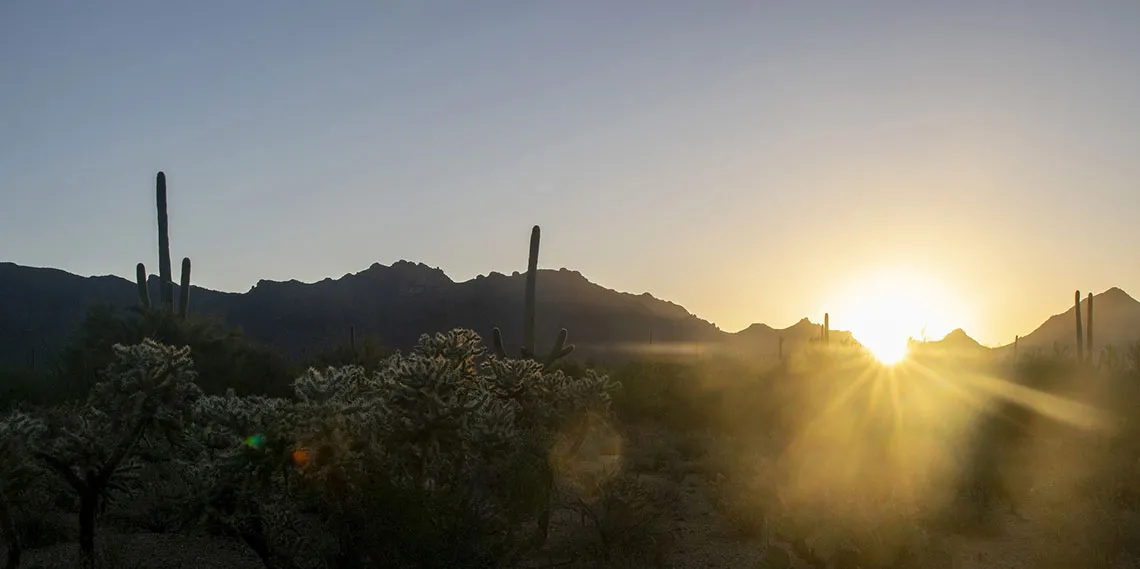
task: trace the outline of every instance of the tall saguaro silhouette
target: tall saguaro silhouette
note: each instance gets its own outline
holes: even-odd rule
[[[524,359],[533,359],[541,362],[547,366],[553,365],[557,360],[566,356],[573,352],[575,346],[566,344],[568,333],[566,329],[561,330],[554,345],[545,357],[540,358],[535,350],[536,290],[537,268],[540,240],[540,227],[536,225],[532,228],[530,244],[524,301],[524,316],[523,345],[520,351],[521,355]],[[501,358],[508,358],[507,353],[500,329],[496,326],[493,330],[493,343],[496,354]]]
[[[156,209],[158,227],[159,253],[159,302],[164,309],[170,313],[174,313],[174,287],[171,263],[167,194],[165,173],[160,171],[156,178]],[[188,312],[191,264],[191,260],[187,256],[181,262],[179,316],[185,318]],[[150,309],[152,304],[147,284],[147,273],[144,263],[137,263],[136,268],[136,281],[140,305],[144,309]]]

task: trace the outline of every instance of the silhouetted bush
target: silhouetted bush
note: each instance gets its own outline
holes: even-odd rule
[[[191,314],[184,320],[164,310],[137,310],[127,314],[120,314],[106,306],[94,306],[61,354],[58,401],[83,398],[90,387],[100,380],[100,374],[113,360],[112,345],[134,345],[147,338],[172,346],[189,346],[193,351],[199,386],[207,393],[221,393],[231,388],[240,394],[284,395],[296,371],[275,349],[247,340],[238,329],[228,326],[218,318]]]
[[[326,350],[310,355],[303,360],[302,365],[304,369],[311,368],[324,369],[330,367],[338,367],[351,365],[363,367],[365,371],[370,373],[383,366],[389,357],[395,354],[397,350],[384,346],[377,337],[364,337],[356,340],[356,345],[349,343],[343,343]]]
[[[18,404],[48,404],[59,399],[59,382],[57,373],[44,369],[31,370],[25,367],[8,367],[0,367],[0,411],[7,410]]]

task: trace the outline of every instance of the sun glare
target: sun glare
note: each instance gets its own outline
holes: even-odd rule
[[[899,270],[876,275],[854,285],[839,299],[832,314],[832,328],[849,330],[857,341],[868,349],[883,364],[894,364],[906,358],[910,339],[940,339],[955,328],[963,326],[963,312],[949,293],[935,282]]]

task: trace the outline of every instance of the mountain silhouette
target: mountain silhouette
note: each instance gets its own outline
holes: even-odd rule
[[[373,336],[388,346],[401,349],[412,347],[420,335],[464,326],[489,339],[493,327],[500,327],[511,352],[517,351],[521,343],[525,273],[492,273],[461,282],[452,281],[440,268],[400,260],[390,266],[375,264],[359,272],[311,283],[261,280],[246,293],[229,293],[191,286],[191,312],[222,317],[228,324],[241,327],[248,337],[273,346],[292,358],[347,342],[350,326],[359,337]],[[563,269],[538,271],[536,339],[540,350],[552,344],[559,330],[567,327],[578,357],[610,359],[652,354],[689,357],[718,350],[741,356],[775,357],[782,348],[787,354],[820,337],[821,325],[805,318],[782,330],[758,322],[736,333],[726,332],[675,303],[644,294],[618,292],[593,283],[577,271]],[[81,277],[58,269],[30,267],[0,261],[0,363],[26,363],[30,351],[53,353],[65,344],[93,305],[104,304],[123,311],[137,304],[135,283],[116,276]],[[1117,287],[1095,296],[1094,342],[1097,349],[1109,344],[1124,345],[1140,340],[1140,303]],[[1019,349],[1075,346],[1075,316],[1072,308],[1050,318],[1019,342]],[[989,350],[958,329],[941,339],[911,349]],[[831,342],[857,343],[849,331],[831,330]],[[157,290],[157,275],[149,277],[151,290]],[[1012,348],[1013,344],[994,349],[997,354]]]
[[[726,338],[726,346],[729,350],[743,354],[747,353],[765,356],[774,356],[780,353],[780,339],[783,338],[783,349],[787,354],[820,337],[822,326],[812,322],[807,318],[803,318],[795,324],[783,329],[773,328],[765,324],[757,323]],[[830,341],[839,343],[854,342],[853,335],[849,331],[830,330]]]
[[[913,340],[909,342],[909,351],[914,354],[929,354],[944,355],[953,357],[968,356],[979,356],[991,352],[990,348],[984,346],[971,337],[963,329],[959,328],[952,331],[939,340],[925,342]]]
[[[1099,294],[1094,294],[1093,339],[1093,351],[1099,350],[1108,345],[1124,346],[1140,341],[1140,302],[1135,299],[1119,288],[1113,287]],[[1067,348],[1072,354],[1076,347],[1076,320],[1075,307],[1070,303],[1070,308],[1064,312],[1051,317],[1029,334],[1019,338],[1017,344],[1018,350],[1046,349],[1051,351],[1054,345]],[[1088,299],[1085,295],[1080,302],[1082,323],[1084,325],[1088,312]],[[997,349],[1003,351],[1013,350],[1013,343]]]
[[[454,282],[440,269],[402,260],[389,266],[374,264],[363,271],[312,283],[261,280],[246,293],[227,293],[191,286],[191,312],[223,317],[229,324],[241,327],[248,337],[279,348],[285,355],[296,356],[347,342],[350,326],[359,337],[373,336],[388,346],[407,350],[421,335],[458,327],[471,328],[488,339],[497,325],[512,352],[521,345],[525,273],[506,275],[495,272],[462,282]],[[617,292],[592,283],[577,271],[563,269],[538,271],[536,340],[540,348],[551,345],[561,328],[568,329],[578,357],[622,357],[648,352],[694,354],[740,337],[733,345],[776,354],[776,336],[727,333],[678,305],[649,295]],[[124,310],[137,304],[135,283],[116,276],[81,277],[61,270],[0,263],[0,362],[25,362],[29,351],[53,352],[62,347],[93,305],[102,304]],[[804,321],[782,332],[795,342],[819,335],[819,326]],[[157,276],[149,277],[151,290],[157,290]]]

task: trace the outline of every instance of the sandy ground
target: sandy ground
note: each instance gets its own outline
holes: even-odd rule
[[[1082,521],[1095,513],[1081,510],[1092,506],[1072,505],[1062,508],[1056,504],[1029,503],[1023,511],[1023,518],[1009,515],[999,518],[995,531],[982,535],[960,535],[939,531],[930,532],[927,546],[920,552],[923,569],[1140,569],[1140,562],[1105,555],[1090,560],[1090,538],[1079,531]],[[779,544],[768,546],[761,541],[741,539],[714,508],[703,478],[689,475],[681,484],[681,509],[672,526],[678,541],[658,566],[679,569],[789,567],[785,564],[766,562],[766,547],[784,548]],[[106,567],[129,569],[151,568],[254,569],[263,567],[257,557],[241,543],[218,537],[162,534],[117,534],[103,530],[99,537],[99,548],[107,560]],[[75,567],[77,544],[69,543],[25,552],[23,567],[34,569]],[[558,515],[552,522],[550,543],[566,542],[570,535],[582,535],[574,515]],[[534,560],[537,567],[559,561],[555,556]],[[1118,550],[1111,542],[1092,547],[1103,551]],[[678,484],[659,476],[646,474],[646,478],[657,478],[661,484]],[[791,567],[810,567],[792,557]],[[599,567],[598,563],[583,563],[576,567]]]
[[[1041,551],[1042,533],[1035,530],[1033,520],[1023,520],[1010,516],[999,535],[987,537],[942,536],[936,549],[924,552],[923,566],[932,569],[1039,569],[1069,567],[1073,569],[1094,569],[1098,566],[1117,569],[1140,568],[1140,564],[1123,560],[1106,560],[1104,565],[1067,565],[1065,560]],[[262,565],[255,555],[238,542],[216,537],[160,534],[142,534],[122,535],[110,534],[99,537],[99,547],[111,567],[126,569],[179,569],[183,568],[216,569],[259,569]],[[762,568],[771,566],[765,561],[765,544],[735,538],[695,486],[685,490],[686,518],[676,523],[679,537],[678,545],[662,566],[679,569],[720,568]],[[26,552],[22,567],[29,569],[75,568],[77,547],[74,542]],[[792,567],[808,568],[807,564],[793,560]],[[557,526],[552,529],[552,539],[560,532]]]

